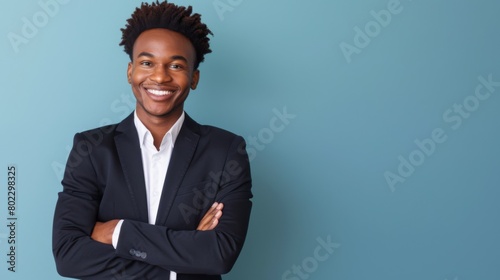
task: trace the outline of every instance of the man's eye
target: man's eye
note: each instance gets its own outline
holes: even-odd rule
[[[152,63],[148,61],[143,61],[139,63],[141,64],[140,65],[144,66],[148,66],[148,67],[152,65]]]
[[[174,69],[182,69],[182,65],[177,64],[173,64],[169,66],[171,67],[169,68]]]

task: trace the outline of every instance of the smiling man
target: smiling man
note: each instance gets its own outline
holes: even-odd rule
[[[208,35],[212,33],[200,20],[200,14],[193,14],[191,9],[164,2],[150,4],[143,3],[132,15],[123,30],[122,44],[131,61],[128,66],[127,77],[136,100],[136,110],[120,123],[75,134],[73,148],[70,153],[55,211],[53,229],[53,251],[58,272],[63,276],[84,279],[173,279],[184,280],[221,279],[220,275],[230,271],[241,251],[247,232],[252,198],[250,168],[243,138],[219,128],[198,124],[184,112],[184,103],[190,91],[196,89],[200,76],[198,66],[210,52]]]

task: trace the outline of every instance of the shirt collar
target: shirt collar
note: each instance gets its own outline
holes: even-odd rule
[[[168,142],[173,147],[182,127],[183,123],[185,119],[185,112],[183,111],[181,115],[178,119],[170,129],[164,136],[160,145],[160,150],[162,150]],[[152,135],[151,133],[138,117],[136,111],[134,111],[134,122],[136,129],[138,133],[139,140],[141,147],[149,144],[146,142],[150,141],[150,145],[153,145]]]

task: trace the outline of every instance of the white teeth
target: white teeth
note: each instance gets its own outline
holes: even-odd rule
[[[147,90],[147,91],[155,95],[159,96],[163,96],[173,93],[173,91],[165,91],[150,89]]]

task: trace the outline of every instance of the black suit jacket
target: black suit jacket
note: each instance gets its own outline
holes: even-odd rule
[[[175,144],[165,181],[155,226],[148,223],[148,216],[143,168],[138,136],[132,114],[119,124],[107,126],[76,134],[62,182],[63,190],[59,195],[55,211],[53,226],[53,252],[59,274],[68,277],[87,279],[169,279],[170,270],[178,272],[178,280],[199,279],[221,279],[220,275],[228,272],[234,264],[242,248],[246,236],[251,208],[251,179],[249,163],[243,138],[215,127],[199,125],[187,115]],[[92,240],[90,236],[96,221],[107,221],[113,219],[124,219],[117,248]],[[223,215],[215,229],[210,231],[196,231],[197,224],[215,201],[224,203]]]

